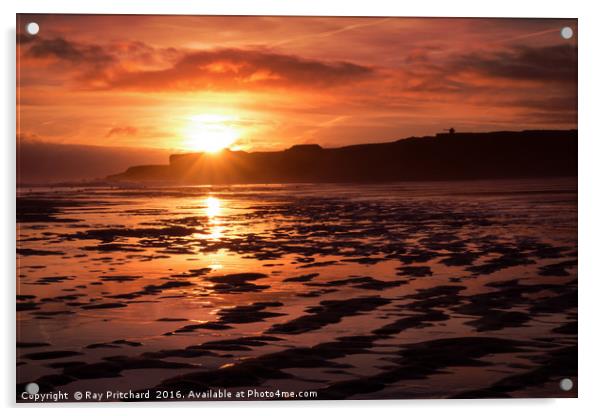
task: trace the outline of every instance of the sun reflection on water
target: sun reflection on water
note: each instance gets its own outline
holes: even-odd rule
[[[206,206],[205,211],[210,220],[219,215],[220,215],[221,211],[221,203],[220,199],[212,196],[210,196],[206,198],[205,203]]]
[[[205,200],[205,212],[208,218],[209,232],[206,239],[215,240],[220,240],[223,236],[224,227],[221,225],[221,221],[219,217],[222,213],[222,206],[221,201],[219,198],[212,196],[208,196]]]

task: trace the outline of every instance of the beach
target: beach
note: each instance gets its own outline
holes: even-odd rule
[[[557,385],[566,376],[577,382],[577,178],[339,184],[290,184],[276,185],[17,188],[17,391],[36,381],[41,392],[116,391],[151,392],[151,398],[164,391],[197,392],[226,389],[230,392],[266,391],[315,392],[308,399],[403,399],[497,397],[577,397],[577,387],[565,393]],[[247,400],[284,399],[260,394]]]

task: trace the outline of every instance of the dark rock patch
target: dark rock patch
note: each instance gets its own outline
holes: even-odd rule
[[[26,311],[35,310],[39,309],[38,304],[34,302],[17,302],[16,305],[16,311],[19,312]]]
[[[46,360],[62,358],[70,357],[74,356],[81,355],[81,353],[73,351],[45,351],[43,352],[38,352],[26,354],[21,357],[24,358],[34,360]]]
[[[484,264],[471,266],[466,269],[476,275],[485,275],[497,272],[507,268],[524,265],[534,264],[535,262],[529,259],[528,256],[520,252],[512,252],[514,253],[504,254],[501,256],[493,259],[487,260]]]
[[[503,311],[494,309],[490,309],[488,312],[478,319],[467,322],[466,324],[474,327],[478,332],[499,330],[510,327],[521,327],[531,319],[528,313],[516,311]]]
[[[307,274],[295,277],[287,278],[282,281],[284,282],[306,282],[310,281],[315,277],[319,276],[319,273],[310,273],[312,274]]]
[[[111,303],[91,304],[82,306],[82,309],[90,310],[97,309],[107,309],[118,308],[122,308],[127,306],[127,304],[115,302]]]
[[[220,340],[207,342],[197,346],[187,347],[190,349],[200,349],[226,351],[247,351],[252,349],[249,347],[258,347],[267,345],[269,341],[278,341],[282,339],[280,338],[269,336],[257,336],[253,337],[247,337],[232,339]]]
[[[204,267],[206,268],[192,269],[185,273],[171,275],[172,277],[181,278],[190,278],[203,276],[207,274],[212,271],[212,269],[208,267]]]
[[[229,293],[254,292],[269,288],[269,285],[257,285],[249,282],[268,277],[268,275],[260,273],[239,273],[237,274],[233,274],[221,276],[209,277],[206,280],[214,283],[212,289],[218,292]]]
[[[17,248],[16,250],[17,254],[21,255],[22,256],[44,256],[59,255],[63,255],[66,253],[58,251],[43,250],[37,249]]]
[[[107,282],[120,282],[118,283],[134,281],[141,278],[142,276],[117,275],[116,275],[112,275],[108,276],[100,276],[100,280]]]
[[[432,276],[432,272],[429,266],[404,266],[396,269],[399,271],[397,274],[403,276],[421,277]]]
[[[433,310],[426,313],[405,317],[384,326],[373,331],[373,334],[381,336],[388,336],[396,334],[408,329],[415,328],[424,328],[432,325],[431,322],[442,321],[449,319],[449,316],[442,312]]]
[[[353,316],[365,312],[373,310],[391,302],[387,299],[376,297],[361,297],[347,300],[328,300],[320,302],[319,306],[311,307],[307,309],[308,314],[297,318],[285,323],[273,325],[267,332],[271,333],[298,334],[319,329],[327,325],[340,322],[344,317]]]
[[[540,267],[539,270],[539,274],[543,276],[559,276],[561,277],[566,276],[570,276],[570,273],[565,269],[570,268],[577,267],[577,260],[569,260],[565,261]]]
[[[49,343],[41,342],[17,342],[16,344],[16,348],[35,348],[49,346],[51,345]]]

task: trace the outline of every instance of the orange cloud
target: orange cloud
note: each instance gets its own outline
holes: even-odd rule
[[[75,78],[99,89],[119,89],[144,91],[246,90],[256,88],[321,88],[351,83],[368,77],[374,73],[373,68],[344,61],[330,62],[309,59],[257,49],[224,48],[198,51],[179,51],[175,48],[155,49],[141,42],[123,42],[112,48],[74,42],[61,38],[24,40],[29,46],[25,54],[26,58],[37,59],[51,58],[80,68],[82,72]],[[166,52],[171,54],[170,58],[179,57],[171,66],[161,69],[149,68],[149,65],[159,65],[167,60],[161,58]]]
[[[113,136],[134,136],[138,133],[138,129],[134,127],[130,126],[122,126],[118,127],[114,127],[109,130],[105,136],[107,138],[109,138]]]

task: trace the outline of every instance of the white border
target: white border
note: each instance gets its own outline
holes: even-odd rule
[[[371,401],[264,403],[255,402],[235,403],[183,403],[175,405],[157,403],[135,404],[106,404],[100,408],[87,405],[51,405],[21,408],[26,412],[40,410],[47,414],[79,413],[105,414],[108,409],[147,414],[162,414],[169,408],[178,413],[191,409],[196,414],[237,413],[245,416],[249,413],[298,415],[317,412],[343,412],[350,415],[363,415],[372,411],[389,414],[452,415],[486,414],[490,416],[532,412],[545,415],[590,414],[600,411],[600,363],[601,337],[599,333],[602,289],[602,269],[600,260],[602,211],[600,158],[602,154],[601,137],[600,105],[602,64],[601,53],[602,25],[599,1],[543,1],[507,0],[492,2],[461,0],[436,1],[350,0],[323,0],[319,1],[281,0],[162,1],[119,0],[89,0],[77,2],[66,0],[21,0],[16,3],[0,2],[2,26],[2,50],[0,69],[3,88],[1,118],[6,133],[2,139],[1,166],[3,201],[0,205],[2,224],[0,250],[4,272],[1,276],[4,317],[2,321],[2,340],[0,344],[3,374],[0,380],[1,404],[14,410],[15,349],[14,344],[15,314],[14,310],[15,188],[15,78],[14,55],[15,13],[96,13],[177,14],[294,15],[366,16],[542,17],[562,17],[579,18],[579,242],[580,250],[579,325],[579,399],[549,400],[516,399],[512,400],[471,400]]]

